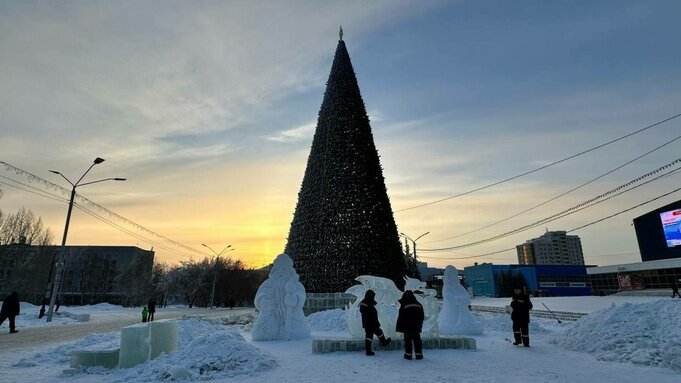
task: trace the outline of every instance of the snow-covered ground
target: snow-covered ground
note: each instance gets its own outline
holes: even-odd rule
[[[535,310],[547,310],[542,304],[546,305],[551,311],[562,311],[580,313],[588,313],[610,307],[614,304],[617,306],[627,303],[645,303],[655,301],[662,299],[672,299],[652,296],[626,296],[611,295],[607,296],[555,297],[534,297],[531,299]],[[511,298],[500,298],[474,297],[472,300],[472,305],[499,307],[503,307],[510,304]]]
[[[478,350],[424,350],[425,359],[420,361],[405,361],[401,352],[377,350],[377,356],[369,357],[357,352],[351,353],[312,354],[310,340],[263,342],[251,342],[248,326],[223,324],[234,320],[188,318],[179,320],[179,348],[177,352],[160,357],[135,368],[107,371],[95,369],[66,377],[61,371],[68,367],[69,352],[78,349],[104,349],[114,347],[119,343],[119,332],[92,334],[76,341],[17,352],[0,349],[0,382],[33,382],[54,381],[91,383],[116,382],[186,381],[245,382],[404,382],[408,381],[461,382],[627,382],[645,381],[662,382],[678,382],[681,370],[681,300],[647,298],[640,304],[637,297],[628,297],[601,304],[598,296],[565,299],[545,298],[547,306],[558,311],[584,311],[587,307],[592,313],[575,322],[558,323],[552,319],[533,318],[530,328],[532,348],[514,347],[507,339],[512,337],[510,316],[504,314],[476,313],[486,332],[476,338]],[[332,336],[347,333],[343,310],[332,310],[311,315],[308,319],[314,337]],[[126,309],[113,307],[110,314],[124,313]],[[494,306],[505,305],[508,300],[504,299]],[[1,332],[0,337],[11,335]],[[582,310],[569,310],[577,306]]]

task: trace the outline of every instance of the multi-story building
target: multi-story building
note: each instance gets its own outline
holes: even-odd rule
[[[131,246],[66,246],[65,260],[59,297],[61,304],[86,304],[104,302],[123,304],[136,304],[145,301],[150,281],[154,255],[153,250],[145,250]],[[62,246],[35,246],[19,243],[0,246],[0,293],[7,294],[12,291],[20,292],[22,301],[40,304],[45,295],[49,281],[54,279],[52,267]]]
[[[585,265],[580,237],[573,235],[567,235],[565,231],[547,231],[544,235],[527,241],[520,245],[516,246],[518,259],[518,263],[522,265]]]
[[[534,296],[583,296],[592,294],[591,282],[586,272],[595,266],[581,265],[494,265],[489,262],[463,268],[465,280],[475,296],[504,297],[509,295],[513,288],[520,288],[524,285]]]

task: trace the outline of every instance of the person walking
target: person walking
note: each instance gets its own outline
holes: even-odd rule
[[[411,290],[406,290],[399,301],[401,305],[399,309],[396,325],[396,331],[404,334],[404,339],[405,347],[404,358],[408,360],[412,360],[412,350],[413,348],[417,360],[423,359],[421,335],[422,326],[424,319],[424,311],[422,306],[417,300],[414,294]]]
[[[154,316],[156,304],[155,298],[151,298],[148,303],[148,310],[149,314],[148,321],[150,322],[154,320]]]
[[[378,314],[375,306],[377,303],[375,300],[375,292],[372,290],[367,290],[365,297],[360,303],[360,312],[362,316],[362,325],[365,330],[365,345],[366,355],[371,356],[376,354],[372,350],[372,344],[373,336],[376,335],[380,341],[382,346],[386,347],[391,342],[391,338],[386,338],[380,327],[380,323],[378,319]]]
[[[533,307],[529,296],[521,291],[521,289],[516,288],[511,302],[512,312],[511,316],[513,323],[513,331],[515,340],[514,345],[518,345],[522,343],[525,347],[529,347],[529,333],[530,311]]]
[[[681,294],[679,294],[678,286],[676,280],[673,280],[672,283],[672,298],[678,297],[681,298]]]
[[[9,319],[9,333],[17,333],[15,319],[16,316],[20,314],[20,304],[17,291],[13,291],[10,295],[7,296],[3,302],[2,306],[0,310],[0,327],[4,323],[5,319]]]
[[[143,323],[148,321],[148,317],[149,313],[147,307],[145,306],[142,311],[142,321]]]

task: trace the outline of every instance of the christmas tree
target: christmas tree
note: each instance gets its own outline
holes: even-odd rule
[[[318,119],[317,125],[285,251],[292,259],[301,281],[308,292],[333,292],[344,291],[355,283],[354,278],[360,275],[382,276],[393,280],[401,287],[406,269],[396,227],[368,117],[341,30],[341,38],[338,43]]]

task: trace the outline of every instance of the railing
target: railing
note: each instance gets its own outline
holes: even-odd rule
[[[554,316],[561,320],[571,321],[575,321],[579,319],[586,314],[582,313],[555,311],[550,312],[543,310],[531,310],[531,316],[537,317],[554,319]],[[486,312],[501,314],[510,314],[510,306],[502,307],[483,306],[475,305],[471,305],[471,311]]]

